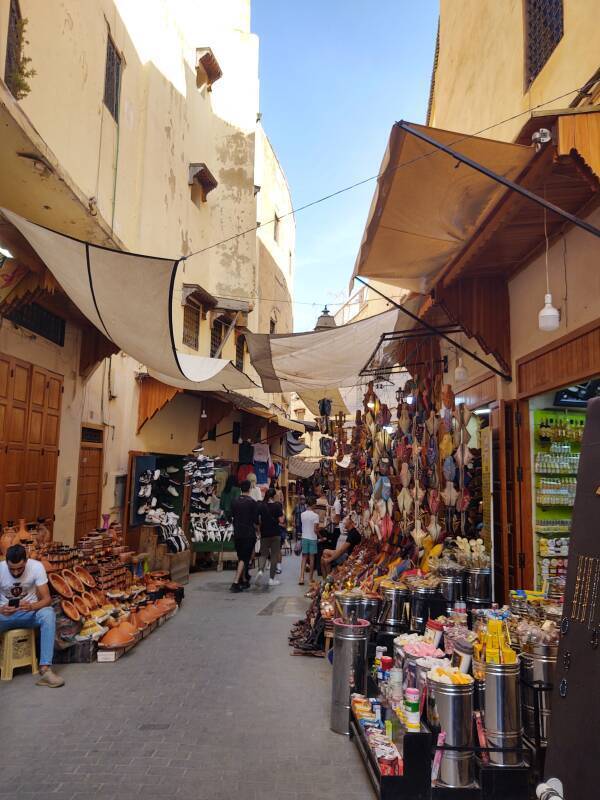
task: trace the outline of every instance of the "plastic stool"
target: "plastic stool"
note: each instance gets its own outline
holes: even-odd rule
[[[6,631],[0,638],[0,681],[12,681],[14,668],[31,666],[32,674],[38,674],[38,663],[36,654],[35,629],[17,629]]]

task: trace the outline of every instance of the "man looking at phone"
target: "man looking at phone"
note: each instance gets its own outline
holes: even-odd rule
[[[55,613],[51,605],[47,574],[41,562],[34,559],[28,559],[25,549],[21,544],[10,546],[6,553],[6,561],[0,563],[0,634],[12,629],[40,628],[40,677],[36,685],[56,688],[64,685],[64,680],[53,672],[51,668],[53,658],[56,622]]]

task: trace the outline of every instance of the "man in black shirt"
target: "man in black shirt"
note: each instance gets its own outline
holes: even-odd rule
[[[246,577],[248,565],[252,559],[256,542],[256,537],[258,518],[258,504],[250,495],[251,483],[246,480],[240,483],[241,496],[236,499],[231,505],[234,533],[234,541],[238,562],[235,579],[231,586],[230,591],[237,593],[249,587],[249,581]]]
[[[337,566],[345,561],[352,553],[355,548],[361,541],[361,535],[354,525],[352,518],[349,514],[340,524],[340,535],[334,550],[325,550],[322,555],[321,560],[321,568],[324,578]]]
[[[280,525],[285,520],[282,505],[275,500],[276,491],[273,487],[266,491],[264,500],[257,504],[260,521],[260,531],[261,541],[259,565],[259,571],[256,577],[256,582],[262,580],[267,557],[270,561],[270,577],[268,583],[271,587],[280,585],[280,581],[276,577],[281,545]]]

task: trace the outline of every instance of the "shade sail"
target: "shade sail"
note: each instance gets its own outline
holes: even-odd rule
[[[338,388],[332,389],[304,389],[298,392],[300,398],[309,411],[316,417],[320,416],[319,403],[320,400],[326,398],[330,400],[332,405],[331,410],[331,415],[334,416],[339,413],[347,414],[349,410]]]
[[[327,390],[356,385],[361,370],[369,360],[383,333],[396,330],[401,312],[395,309],[341,327],[311,332],[285,335],[247,333],[246,338],[251,360],[261,379],[263,388],[266,392],[297,391],[301,396],[304,390]]]
[[[120,349],[149,368],[152,375],[162,382],[186,389],[252,388],[256,384],[227,360],[182,354],[176,350],[172,316],[173,293],[179,261],[138,255],[109,249],[74,239],[34,224],[8,210],[1,209],[5,217],[20,231],[60,284],[65,293],[94,326]]]
[[[455,257],[489,212],[508,190],[490,178],[457,161],[409,132],[401,121],[393,126],[352,277],[359,276],[368,277],[421,293],[429,292],[439,271]],[[516,180],[535,157],[535,148],[411,124],[410,128],[426,133],[430,137],[509,179]]]
[[[320,460],[310,461],[297,457],[290,457],[288,463],[289,473],[297,477],[306,478],[311,477],[318,468],[320,464]]]

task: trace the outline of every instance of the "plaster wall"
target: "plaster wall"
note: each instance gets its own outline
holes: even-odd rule
[[[482,2],[478,0],[441,0],[438,66],[435,75],[435,90],[429,125],[458,132],[473,133],[494,126],[482,135],[507,141],[514,140],[526,119],[524,115],[498,126],[499,122],[543,103],[547,103],[546,108],[565,108],[576,97],[575,92],[589,80],[599,67],[600,31],[597,0],[564,0],[564,35],[538,76],[529,86],[526,77],[524,0],[503,0],[499,2]],[[554,100],[567,93],[567,97]]]

